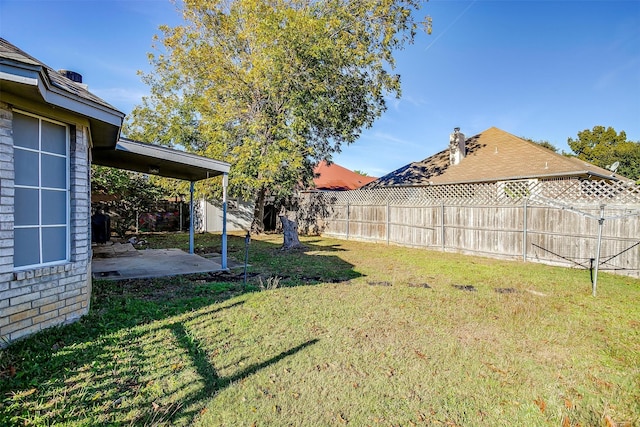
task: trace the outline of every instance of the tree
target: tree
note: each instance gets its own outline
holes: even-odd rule
[[[530,138],[522,137],[521,138],[525,140],[539,145],[556,153],[558,152],[558,148],[550,142],[546,140],[544,140],[536,141]]]
[[[358,170],[354,170],[353,172],[362,176],[368,177],[369,176],[366,172]]]
[[[544,140],[540,141],[536,141],[536,145],[537,144],[556,153],[558,152],[558,148],[548,141]]]
[[[619,162],[617,173],[634,180],[640,181],[640,142],[628,141],[624,131],[616,132],[614,128],[601,126],[594,126],[592,130],[586,129],[577,133],[577,139],[568,138],[568,145],[578,158],[586,161],[603,168],[608,168],[616,162]]]
[[[263,232],[263,213],[267,196],[291,194],[297,185],[310,183],[314,164],[340,151],[343,145],[355,142],[364,128],[370,127],[386,108],[385,98],[388,94],[400,97],[400,77],[391,72],[395,66],[393,52],[412,42],[421,24],[430,32],[430,17],[420,23],[413,15],[421,7],[422,0],[184,0],[182,8],[185,24],[172,28],[164,26],[157,41],[163,50],[149,56],[155,71],[142,77],[150,87],[151,95],[135,108],[124,130],[130,137],[181,146],[190,151],[232,163],[228,189],[233,195],[256,200],[252,231]]]
[[[148,210],[151,205],[167,194],[162,188],[155,184],[147,177],[139,173],[107,167],[92,165],[92,171],[91,188],[92,194],[100,194],[104,196],[112,196],[100,203],[111,213],[117,216],[111,224],[113,229],[120,237],[124,237],[128,231],[136,226],[138,212]]]

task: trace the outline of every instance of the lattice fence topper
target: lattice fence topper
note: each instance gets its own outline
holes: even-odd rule
[[[491,183],[436,185],[417,187],[393,187],[344,191],[322,192],[324,200],[334,204],[373,205],[385,204],[398,205],[425,206],[445,204],[454,205],[520,205],[526,199],[528,203],[555,206],[564,208],[568,205],[588,206],[613,205],[635,206],[640,210],[640,186],[626,183],[589,180],[567,179],[543,181],[531,180],[508,181]]]

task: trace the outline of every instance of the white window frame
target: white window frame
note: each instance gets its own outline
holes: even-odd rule
[[[38,154],[38,185],[23,185],[14,183],[14,189],[33,189],[38,190],[38,205],[40,208],[38,214],[38,223],[35,225],[15,225],[15,218],[14,221],[14,230],[23,229],[37,229],[39,245],[38,250],[38,263],[16,266],[15,263],[15,251],[14,254],[14,270],[17,271],[62,264],[70,262],[71,244],[71,227],[70,220],[71,216],[70,207],[71,192],[70,187],[70,156],[70,127],[68,124],[35,114],[20,110],[14,110],[15,113],[34,118],[38,120],[38,143],[37,149],[17,146],[13,145],[14,153],[19,150]],[[66,212],[64,223],[48,224],[43,224],[43,215],[47,213],[43,211],[42,198],[43,190],[64,191],[65,195],[65,206]],[[43,262],[43,229],[56,227],[60,228],[64,226],[65,233],[65,252],[64,259],[60,259],[47,262]],[[65,188],[46,187],[46,183],[43,183],[42,170],[42,155],[61,158],[65,158]],[[43,150],[42,148],[43,122],[46,122],[65,127],[65,151],[64,155]],[[14,205],[14,216],[21,214],[15,210],[18,208]]]

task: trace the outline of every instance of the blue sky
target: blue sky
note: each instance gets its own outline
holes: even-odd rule
[[[420,160],[446,148],[449,134],[457,126],[469,137],[494,125],[514,135],[547,141],[568,152],[567,138],[576,136],[579,131],[601,125],[625,131],[629,140],[640,141],[640,0],[612,1],[430,0],[420,13],[433,17],[433,35],[420,34],[414,44],[397,53],[397,71],[402,77],[403,98],[388,100],[388,111],[354,143],[333,158],[338,164],[376,176],[381,176],[410,162]],[[125,113],[129,113],[148,91],[137,74],[138,70],[151,71],[146,54],[152,50],[152,39],[160,24],[177,25],[182,21],[173,4],[165,0],[0,0],[0,36],[56,69],[70,69],[81,73],[90,90]]]

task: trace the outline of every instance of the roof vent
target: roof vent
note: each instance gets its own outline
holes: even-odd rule
[[[83,84],[82,83],[82,76],[81,74],[74,71],[61,69],[63,70],[58,70],[59,73],[69,79],[77,83]]]

